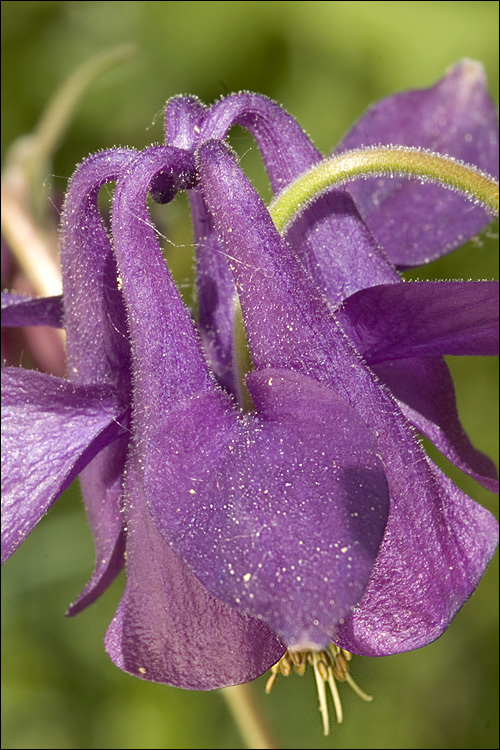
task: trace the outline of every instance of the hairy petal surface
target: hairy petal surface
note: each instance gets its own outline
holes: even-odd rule
[[[308,205],[285,230],[284,237],[294,250],[318,288],[327,298],[333,308],[359,290],[375,285],[399,282],[399,277],[370,232],[358,215],[354,215],[350,196],[345,192],[331,191],[319,196],[315,201]]]
[[[469,499],[430,463],[396,404],[362,361],[333,317],[324,300],[318,298],[290,249],[275,230],[266,208],[222,144],[210,143],[200,147],[197,160],[201,186],[218,230],[234,257],[233,270],[238,288],[253,359],[258,368],[282,367],[299,371],[327,384],[350,403],[376,438],[391,495],[391,505],[382,545],[368,587],[371,597],[385,600],[387,613],[376,621],[381,629],[373,628],[361,638],[361,631],[345,647],[359,653],[371,653],[386,637],[388,653],[424,645],[441,633],[477,584],[497,543],[497,523],[489,513]],[[255,269],[250,279],[243,263]],[[392,600],[395,604],[389,621],[388,605]],[[404,589],[406,600],[402,602],[399,592]],[[421,618],[422,606],[430,617]],[[455,502],[461,510],[452,513]]]
[[[197,97],[191,96],[173,96],[167,103],[165,114],[165,145],[174,147],[190,151],[194,150],[199,138],[203,121],[207,108]]]
[[[337,147],[336,152],[379,144],[418,146],[462,160],[498,178],[499,143],[496,107],[488,93],[484,70],[478,62],[463,60],[448,71],[447,75],[430,88],[405,92],[384,99],[374,105],[349,132]],[[415,180],[375,178],[353,182],[349,187],[349,191],[369,228],[392,262],[402,267],[418,266],[450,252],[475,235],[492,220],[492,216],[457,193]]]
[[[112,224],[116,255],[120,274],[123,281],[123,294],[128,310],[134,384],[134,416],[138,434],[151,425],[151,414],[158,423],[179,400],[214,388],[193,323],[179,295],[163,258],[146,205],[146,197],[150,187],[158,174],[167,175],[180,189],[194,178],[194,160],[190,153],[174,147],[158,146],[144,150],[132,163],[123,179],[118,182],[114,198]]]
[[[237,370],[237,356],[235,335],[238,299],[233,277],[228,264],[227,253],[222,247],[203,198],[198,190],[192,190],[189,194],[196,245],[196,266],[198,313],[198,326],[209,363],[218,381],[228,392],[233,394],[241,403],[241,393]]]
[[[355,653],[372,656],[380,656],[418,648],[439,637],[476,587],[482,572],[491,559],[498,541],[498,524],[492,515],[455,487],[448,478],[441,474],[437,478],[439,490],[435,504],[419,503],[402,507],[395,506],[391,512],[384,541],[366,593],[356,609],[339,630],[336,642],[342,647]],[[412,556],[412,565],[408,564],[409,549]]]
[[[110,444],[122,434],[119,419],[124,407],[115,391],[108,386],[78,386],[47,374],[15,368],[2,368],[2,563],[13,553],[63,491],[102,448]]]
[[[123,149],[117,149],[93,154],[81,164],[73,176],[67,193],[61,220],[61,259],[65,313],[65,323],[67,331],[68,376],[75,383],[111,383],[127,391],[130,385],[129,356],[125,309],[118,286],[116,265],[110,240],[98,210],[99,191],[104,185],[117,179],[137,152]]]

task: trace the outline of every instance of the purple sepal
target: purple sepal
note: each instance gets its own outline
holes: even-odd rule
[[[126,434],[102,449],[89,465],[84,468],[80,475],[80,483],[87,499],[86,510],[92,532],[96,552],[95,557],[95,570],[85,587],[76,600],[68,608],[66,613],[69,617],[76,615],[100,596],[123,568],[125,557],[125,534],[123,512],[121,502],[123,474],[129,442],[129,420],[124,417],[121,422]]]
[[[498,476],[496,467],[492,460],[472,445],[461,424],[457,409],[453,381],[446,363],[439,357],[420,357],[381,363],[373,366],[373,371],[388,388],[396,399],[404,415],[420,432],[432,441],[435,446],[450,462],[473,478],[491,492],[498,493]]]
[[[374,105],[349,132],[337,147],[336,152],[374,145],[398,145],[417,146],[454,157],[497,177],[499,155],[498,122],[496,108],[488,92],[484,70],[479,63],[464,59],[453,68],[431,88],[404,92],[384,99]],[[415,180],[377,177],[350,183],[348,190],[367,225],[391,261],[401,267],[419,266],[441,256],[463,244],[491,222],[492,216],[457,193]]]
[[[351,652],[368,656],[382,656],[415,649],[426,645],[440,636],[477,586],[496,548],[498,541],[498,523],[490,513],[465,495],[444,475],[434,472],[436,501],[430,504],[419,502],[418,494],[408,496],[409,502],[392,505],[384,539],[367,591],[351,616],[339,628],[335,643]]]
[[[101,450],[123,434],[119,419],[123,414],[123,405],[115,391],[108,386],[79,386],[46,374],[17,368],[2,368],[2,563],[14,552],[67,486]]]
[[[499,284],[493,281],[456,281],[440,282],[410,282],[372,287],[360,291],[348,298],[336,312],[337,318],[351,339],[370,365],[382,362],[418,356],[455,355],[498,355],[498,324]]]
[[[335,313],[344,330],[377,375],[397,399],[404,414],[450,461],[493,492],[499,491],[496,468],[490,459],[472,446],[459,421],[455,399],[453,382],[446,364],[438,355],[492,355],[498,352],[498,282],[410,282],[373,287],[359,292],[346,300]]]

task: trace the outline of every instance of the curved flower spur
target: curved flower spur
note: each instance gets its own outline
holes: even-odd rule
[[[449,376],[440,357],[444,353],[490,354],[496,337],[495,286],[487,283],[402,284],[345,191],[331,191],[309,206],[287,229],[284,243],[268,212],[221,141],[234,121],[255,133],[276,192],[322,158],[292,118],[262,96],[245,94],[227,97],[208,111],[193,98],[174,98],[167,109],[167,146],[136,152],[117,150],[92,156],[78,169],[66,199],[62,252],[69,381],[9,369],[5,374],[7,556],[14,550],[64,488],[86,464],[83,490],[98,554],[95,574],[70,613],[95,600],[121,567],[126,538],[127,582],[124,595],[106,637],[106,649],[119,667],[140,677],[198,690],[252,680],[288,652],[282,665],[302,671],[304,650],[315,666],[326,729],[327,719],[324,680],[329,681],[339,714],[334,678],[346,678],[347,651],[376,656],[419,647],[439,636],[475,587],[496,545],[497,527],[491,515],[459,491],[425,456],[406,419],[428,434],[455,463],[491,488],[496,478],[490,462],[471,447],[459,423]],[[208,369],[194,327],[165,266],[146,208],[148,190],[160,202],[169,202],[180,188],[190,190],[197,243],[201,333],[213,371]],[[234,402],[241,392],[233,345],[237,297],[226,257],[231,262],[256,371],[246,377],[255,410],[244,415]],[[113,204],[112,246],[96,212],[99,185],[118,178]],[[483,145],[492,142],[490,106],[482,95],[484,131],[476,120],[478,151],[470,161],[491,170]],[[13,325],[38,317],[40,303],[7,298],[6,319]],[[464,233],[462,197],[454,196],[457,233]],[[49,300],[45,317],[60,325],[60,304]],[[421,95],[425,107],[444,101],[444,95]],[[441,255],[454,244],[449,239],[432,250]],[[411,213],[410,230],[422,220],[419,212]],[[424,213],[441,205],[423,200]],[[453,99],[459,86],[442,86]]]

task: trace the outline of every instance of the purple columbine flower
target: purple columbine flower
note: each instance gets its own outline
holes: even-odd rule
[[[39,316],[67,328],[68,376],[66,380],[11,367],[2,372],[5,438],[3,560],[13,552],[67,485],[78,473],[96,545],[96,570],[70,614],[97,598],[127,560],[127,587],[106,636],[106,650],[119,667],[139,677],[197,690],[251,680],[276,663],[288,648],[293,663],[300,663],[299,654],[324,652],[330,645],[364,655],[390,654],[423,646],[440,635],[477,585],[497,543],[497,524],[491,515],[452,484],[424,453],[412,425],[428,435],[450,460],[492,489],[497,478],[490,461],[471,446],[460,425],[444,354],[492,354],[497,340],[496,284],[485,282],[402,283],[391,260],[405,266],[441,255],[479,230],[490,219],[480,208],[464,208],[461,197],[394,182],[379,194],[380,217],[364,191],[332,190],[313,203],[280,236],[265,206],[222,141],[233,123],[244,125],[256,136],[275,193],[322,158],[294,120],[276,105],[257,94],[230,95],[208,110],[194,98],[175,98],[167,107],[166,144],[137,152],[116,149],[91,156],[78,169],[69,187],[62,219],[61,248],[63,299],[46,303],[6,298],[5,323],[18,326]],[[451,155],[467,142],[466,160],[492,173],[496,125],[478,68],[464,62],[430,90],[399,95],[377,105],[343,142],[351,146],[380,140],[380,121],[393,123],[389,141],[429,147],[447,125],[444,113],[455,112],[455,131],[441,145]],[[190,191],[197,247],[200,337],[166,267],[145,203],[149,192],[159,202],[169,202],[180,189]],[[234,343],[237,298],[240,304],[255,370],[245,378],[255,408],[242,413]],[[99,187],[116,179],[110,232],[105,231],[96,206]],[[422,217],[436,222],[420,243]],[[404,216],[404,231],[390,231],[399,215]],[[418,104],[418,127],[406,117]],[[419,236],[413,256],[407,238]]]

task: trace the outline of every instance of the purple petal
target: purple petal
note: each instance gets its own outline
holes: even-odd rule
[[[324,329],[330,341],[330,327],[337,325],[323,298],[288,245],[283,240],[275,228],[267,210],[255,191],[223,144],[214,141],[200,146],[196,156],[201,188],[228,256],[236,282],[254,363],[257,368],[293,366],[314,377],[319,362],[323,362],[325,357],[324,333],[319,338],[312,336],[317,320],[326,315],[328,322]],[[290,315],[290,325],[284,320]]]
[[[118,420],[123,411],[123,406],[111,388],[103,386],[78,386],[46,374],[15,368],[2,368],[2,563],[13,553],[63,491],[98,452],[123,433]]]
[[[152,523],[137,479],[135,466],[130,462],[127,472],[126,509],[128,527],[127,544],[127,588],[116,616],[107,634],[106,645],[111,657],[122,669],[149,679],[197,689],[207,689],[252,679],[264,671],[282,655],[283,646],[265,625],[240,614],[212,597],[176,557]],[[113,209],[113,224],[115,244],[131,326],[135,383],[135,430],[141,449],[141,466],[147,458],[161,467],[169,464],[171,454],[158,452],[149,435],[167,421],[170,412],[187,401],[197,403],[204,393],[214,391],[192,323],[168,272],[147,213],[145,199],[148,188],[158,171],[170,171],[174,176],[193,166],[189,154],[165,147],[146,150],[131,166],[128,176],[118,182]]]
[[[498,355],[498,282],[461,282],[412,282],[371,287],[360,291],[348,298],[337,312],[338,319],[349,336],[370,365],[402,358],[439,355]]]
[[[62,329],[64,315],[63,300],[61,295],[44,298],[32,298],[12,293],[2,292],[1,301],[2,318],[1,323],[3,327],[38,326],[50,326]]]
[[[457,467],[471,476],[490,491],[498,493],[498,477],[495,463],[471,444],[460,422],[457,410],[453,381],[446,364],[441,358],[427,358],[421,357],[382,363],[373,366],[374,372],[389,389],[398,402],[403,413],[420,432],[430,439],[442,454]]]
[[[172,551],[155,527],[148,511],[137,468],[132,461],[128,468],[125,491],[129,501],[125,508],[127,527],[127,585],[116,614],[107,631],[105,643],[107,651],[114,663],[123,670],[140,678],[169,684],[188,689],[206,690],[249,681],[263,673],[282,656],[285,647],[263,622],[243,615],[212,596]]]
[[[264,671],[282,655],[283,646],[265,625],[243,616],[213,598],[173,553],[151,521],[137,476],[137,468],[131,460],[126,474],[127,560],[127,588],[106,638],[106,647],[111,657],[122,669],[138,676],[187,688],[208,689],[251,679]],[[192,167],[192,157],[177,149],[164,147],[148,149],[131,165],[128,176],[118,182],[113,208],[113,229],[117,257],[130,319],[135,385],[135,431],[141,446],[141,462],[148,453],[144,439],[183,400],[214,389],[189,315],[180,298],[166,266],[146,209],[146,194],[158,171],[168,172],[174,179]],[[154,451],[154,460],[161,465],[168,463],[169,455]]]
[[[135,391],[134,406],[137,430],[141,431],[143,421],[147,426],[152,420],[161,422],[163,416],[180,400],[214,388],[192,320],[177,290],[164,261],[146,205],[146,198],[150,185],[158,173],[168,174],[180,185],[194,175],[194,163],[192,154],[172,147],[153,147],[143,151],[128,168],[126,175],[118,182],[113,203],[112,225],[116,256],[123,285],[124,300],[128,308],[130,336],[132,348]]]
[[[389,520],[367,599],[373,619],[374,603],[384,601],[383,612],[379,619],[364,620],[363,640],[341,641],[344,646],[359,653],[371,653],[372,647],[392,653],[429,642],[442,632],[478,583],[497,542],[497,523],[490,514],[468,498],[431,464],[394,401],[361,360],[334,319],[325,302],[319,298],[288,247],[274,228],[266,208],[222,144],[210,143],[200,147],[198,157],[200,184],[220,235],[234,259],[233,266],[253,358],[258,368],[283,367],[296,370],[329,384],[338,394],[343,394],[376,437],[391,496]],[[426,609],[436,615],[433,621],[419,615]]]
[[[299,431],[299,418],[291,419],[296,429],[295,441],[308,469],[297,469],[298,479],[280,456],[278,445],[291,440],[291,427],[274,427],[269,418],[265,425],[240,424],[231,400],[215,394],[213,384],[206,377],[191,322],[168,273],[146,212],[145,195],[158,170],[187,168],[187,155],[170,148],[155,148],[143,153],[129,168],[127,176],[118,182],[113,209],[113,225],[116,251],[131,323],[135,363],[135,427],[141,449],[150,506],[155,511],[155,523],[214,595],[235,606],[235,588],[241,595],[245,570],[233,579],[226,574],[225,587],[219,588],[221,560],[213,550],[215,534],[224,536],[231,521],[229,507],[233,501],[229,484],[237,471],[244,473],[243,482],[254,481],[257,494],[264,479],[269,483],[269,500],[262,486],[264,509],[258,517],[251,517],[251,508],[241,508],[242,518],[247,515],[247,530],[268,525],[272,536],[279,532],[272,523],[276,507],[266,510],[264,505],[283,501],[284,473],[293,480],[296,495],[290,498],[291,515],[298,513],[297,498],[305,500],[298,486],[315,463],[316,473],[307,486],[310,495],[318,494],[317,483],[328,467],[317,461],[324,430],[316,413],[315,427],[321,434],[315,439]],[[332,625],[360,596],[374,560],[383,529],[387,499],[385,480],[380,469],[367,480],[366,467],[378,464],[372,438],[347,404],[328,391],[321,393],[330,399],[330,421],[339,431],[341,422],[350,456],[352,470],[338,475],[340,489],[331,491],[329,501],[337,493],[337,512],[330,504],[331,520],[324,538],[319,530],[314,543],[326,554],[326,544],[331,542],[331,564],[322,589],[335,577],[338,598],[328,604],[313,588],[319,624],[309,623],[307,632],[291,619],[281,593],[273,603],[269,595],[270,583],[265,581],[258,597],[259,606],[251,610],[251,595],[242,606],[244,613],[257,614],[294,640],[317,637],[323,643],[329,641],[324,629],[332,630]],[[208,537],[212,554],[185,533],[187,518],[191,518],[192,483],[200,476],[206,483],[208,496],[215,494],[206,477],[207,471],[220,485],[220,517],[213,518],[213,533]],[[248,559],[243,555],[249,540],[226,546],[224,561],[240,556],[242,565],[257,566],[256,549],[248,550]],[[369,489],[362,495],[373,511],[360,506],[345,511],[346,495],[359,499],[353,491],[354,482],[363,480]],[[325,455],[339,459],[340,435]],[[190,522],[207,541],[204,518]],[[234,457],[223,448],[230,440],[236,440]],[[254,469],[266,461],[269,469],[258,476]],[[275,612],[263,610],[262,601],[272,602]],[[177,359],[180,348],[184,355],[182,374]],[[297,402],[296,381],[288,400]],[[205,571],[214,571],[215,579],[206,580]],[[203,516],[203,497],[195,503]],[[280,575],[290,579],[288,597],[292,598],[290,573]],[[295,588],[303,588],[292,573]],[[354,520],[349,513],[359,513],[360,521]],[[130,212],[129,205],[145,208]],[[312,380],[311,387],[317,390],[322,388]],[[364,536],[358,529],[359,522],[365,528]],[[306,556],[312,542],[304,546]],[[151,330],[158,330],[158,335],[151,337]],[[310,557],[320,554],[313,548]],[[327,610],[320,616],[321,605]],[[179,505],[182,494],[187,498]]]
[[[418,502],[415,495],[412,501],[394,505],[389,517],[384,541],[376,563],[368,589],[359,605],[339,631],[336,643],[349,651],[368,656],[381,656],[419,648],[438,638],[478,584],[483,571],[494,553],[498,540],[498,524],[492,515],[461,492],[443,475],[436,472],[434,476],[436,484],[436,502],[432,504]]]
[[[284,235],[320,291],[327,297],[332,307],[336,307],[344,300],[359,290],[376,285],[399,282],[399,276],[383,254],[365,224],[361,222],[358,213],[353,211],[351,199],[346,192],[334,191],[322,195],[304,209],[296,219],[287,227]]]
[[[249,385],[257,413],[238,420],[228,396],[207,395],[183,404],[149,436],[150,447],[145,456],[144,486],[152,516],[159,531],[213,595],[244,613],[261,618],[277,632],[290,647],[324,647],[332,638],[337,624],[357,602],[370,575],[383,534],[388,508],[388,489],[376,441],[352,407],[330,389],[309,378],[288,371],[269,369],[249,375]],[[170,458],[158,462],[157,455]]]
[[[209,109],[202,126],[198,143],[213,140],[223,141],[232,126],[239,125],[247,129],[255,138],[262,155],[271,183],[273,193],[278,193],[294,179],[308,170],[322,158],[319,152],[294,118],[278,105],[261,94],[249,93],[239,93],[225,97]]]
[[[418,146],[455,157],[497,177],[498,173],[498,125],[496,108],[488,93],[485,74],[481,64],[464,59],[451,69],[447,75],[430,88],[405,92],[387,98],[374,105],[351,130],[338,146],[337,152],[360,147],[383,144]],[[451,251],[475,235],[491,221],[491,216],[459,195],[432,185],[410,180],[378,178],[358,181],[349,185],[349,192],[372,233],[392,262],[405,268],[426,263]]]

